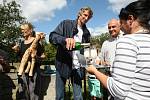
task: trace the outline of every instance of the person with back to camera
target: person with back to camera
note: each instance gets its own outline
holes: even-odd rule
[[[55,63],[56,69],[56,100],[64,100],[64,92],[65,88],[66,80],[71,77],[72,82],[73,86],[73,90],[74,100],[82,100],[82,89],[81,91],[82,85],[82,79],[84,75],[79,63],[76,54],[78,53],[82,53],[82,55],[84,51],[82,49],[80,50],[73,50],[75,47],[75,43],[78,42],[85,43],[89,43],[90,41],[90,33],[86,26],[86,23],[92,18],[93,12],[90,7],[84,7],[80,9],[76,20],[65,20],[60,23],[56,28],[55,30],[50,33],[49,37],[49,41],[54,44],[57,45],[56,64]]]
[[[95,75],[101,82],[109,91],[114,98],[114,100],[149,100],[150,98],[150,69],[150,40],[150,11],[149,9],[150,5],[150,1],[148,0],[139,0],[134,2],[133,2],[128,5],[124,8],[121,9],[119,16],[121,27],[121,29],[126,35],[119,39],[116,46],[116,52],[114,62],[112,66],[112,70],[111,77],[103,74],[96,69],[93,65],[89,65],[89,66],[86,70],[90,73]]]

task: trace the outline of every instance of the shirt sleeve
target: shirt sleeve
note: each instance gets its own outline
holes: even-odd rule
[[[126,38],[122,38],[118,40],[116,51],[115,58],[112,68],[112,74],[111,76],[113,77],[109,77],[107,81],[107,85],[108,89],[112,96],[116,97],[120,99],[124,99],[127,95],[130,89],[132,84],[132,80],[134,77],[135,72],[136,64],[138,49],[137,45],[135,40],[129,37],[124,37]]]
[[[102,45],[101,51],[98,56],[100,60],[104,61],[104,55],[106,42],[105,40],[104,43]]]
[[[55,30],[50,33],[49,38],[49,42],[55,45],[60,45],[64,46],[65,45],[65,41],[66,37],[63,36],[64,32],[63,34],[64,30],[63,31],[64,27],[64,21],[62,21],[56,28]]]

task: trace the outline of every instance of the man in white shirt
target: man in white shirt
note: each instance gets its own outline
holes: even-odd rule
[[[110,66],[112,66],[114,60],[116,47],[116,42],[121,35],[122,35],[120,31],[120,25],[118,20],[116,19],[111,19],[108,23],[108,30],[110,34],[110,38],[108,40],[104,41],[104,43],[102,45],[101,51],[99,55],[99,59],[95,62],[98,64]]]
[[[114,60],[116,48],[116,44],[119,37],[122,35],[120,29],[120,25],[119,20],[115,19],[111,19],[108,23],[108,30],[110,34],[110,38],[108,40],[104,41],[104,43],[102,45],[101,51],[99,55],[97,61],[96,59],[96,63],[101,65],[108,66],[110,67],[110,74],[112,70],[111,66],[112,66]],[[107,98],[108,94],[109,93],[105,92],[105,90],[102,91],[106,93],[102,93],[104,94],[104,98],[103,96],[104,99]],[[109,98],[111,98],[110,95]]]

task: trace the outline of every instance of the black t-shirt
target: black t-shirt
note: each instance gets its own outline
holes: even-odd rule
[[[39,43],[37,45],[37,50],[36,59],[36,63],[39,64],[40,64],[41,60],[40,57],[44,51],[44,47]],[[21,60],[26,50],[31,46],[32,42],[28,44],[24,44],[24,41],[21,42],[21,43],[19,55]],[[31,61],[31,56],[29,56],[28,60]]]

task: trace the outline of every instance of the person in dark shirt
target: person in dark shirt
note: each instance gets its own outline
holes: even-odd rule
[[[38,85],[39,82],[40,84],[40,64],[41,66],[40,62],[42,58],[41,56],[43,55],[44,51],[44,49],[40,43],[40,41],[38,41],[36,49],[37,50],[34,70],[33,71],[33,76],[29,76],[29,73],[22,72],[24,73],[22,75],[18,75],[18,81],[19,87],[17,95],[17,99],[20,100],[39,100],[39,96],[38,92],[39,90],[37,85]],[[14,46],[13,49],[17,52],[18,52],[21,58],[22,58],[22,57],[27,49],[30,48],[31,45],[35,38],[36,32],[35,34],[34,32],[33,29],[33,25],[30,23],[25,23],[20,26],[22,34],[23,34],[24,39],[25,40],[21,42],[20,46],[18,45]],[[31,61],[32,57],[31,58],[31,54],[28,59],[28,61]],[[26,63],[25,68],[26,70],[27,65]],[[33,36],[33,32],[34,34],[34,35]]]
[[[73,90],[74,96],[74,100],[82,100],[82,89],[81,91],[82,83],[82,79],[84,74],[82,72],[78,60],[76,56],[76,53],[82,53],[83,55],[84,50],[73,50],[75,47],[75,42],[87,43],[90,42],[90,33],[86,26],[86,23],[92,18],[93,12],[90,7],[84,7],[80,9],[76,20],[65,20],[60,23],[55,30],[50,33],[49,37],[49,41],[58,47],[57,49],[56,60],[56,65],[55,63],[56,69],[56,100],[64,100],[64,93],[66,80],[70,78],[70,77],[72,78]]]

